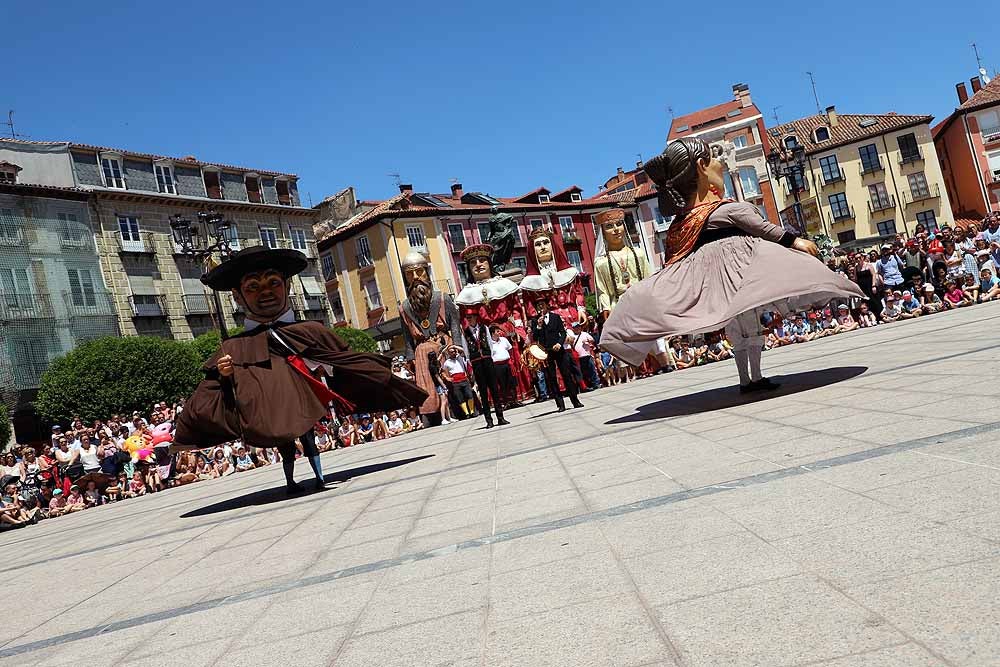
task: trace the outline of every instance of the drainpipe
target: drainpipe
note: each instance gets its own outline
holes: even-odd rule
[[[884,133],[881,137],[886,157],[887,163],[886,167],[891,177],[898,207],[900,214],[903,227],[904,236],[908,238],[910,236],[906,225],[905,202],[901,196],[892,166],[892,161],[890,158],[887,142]]]

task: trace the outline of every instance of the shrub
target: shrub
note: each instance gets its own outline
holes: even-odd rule
[[[345,342],[351,350],[358,352],[364,352],[377,353],[378,349],[376,341],[371,335],[364,331],[350,327],[343,326],[333,328],[333,332]]]

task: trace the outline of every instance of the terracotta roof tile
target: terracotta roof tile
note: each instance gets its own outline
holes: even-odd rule
[[[984,108],[995,105],[1000,104],[1000,76],[984,86],[964,103],[957,108],[964,111]]]
[[[771,147],[781,147],[786,136],[795,135],[800,143],[805,146],[807,154],[812,154],[881,135],[888,132],[931,122],[934,117],[927,115],[904,115],[890,113],[886,114],[837,114],[838,122],[836,128],[830,125],[826,114],[819,114],[803,118],[768,129],[768,139]],[[831,139],[818,143],[814,141],[813,131],[820,127],[828,128]],[[869,124],[869,119],[876,121]],[[865,126],[860,126],[864,120]]]
[[[748,107],[742,107],[740,102],[735,99],[688,114],[676,117],[672,120],[667,141],[696,133],[701,130],[700,126],[716,121],[720,124],[731,122],[761,114],[759,110],[753,103]],[[735,114],[737,110],[740,114]],[[734,113],[731,117],[729,113]]]

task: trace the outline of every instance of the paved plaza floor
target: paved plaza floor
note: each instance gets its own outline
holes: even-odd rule
[[[525,666],[812,665],[890,667],[1000,664],[1000,303],[764,353],[765,372],[785,384],[777,393],[748,400],[737,393],[732,361],[667,375],[581,396],[587,407],[557,415],[551,402],[509,412],[511,426],[485,431],[481,419],[324,455],[327,478],[341,480],[335,490],[285,500],[279,465],[89,511],[0,536],[5,614],[0,625],[0,664],[77,665],[150,665]]]

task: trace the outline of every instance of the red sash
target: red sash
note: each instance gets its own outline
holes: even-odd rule
[[[303,359],[297,355],[288,355],[286,358],[289,364],[306,382],[310,389],[323,405],[328,405],[332,402],[340,414],[352,414],[355,410],[354,404],[330,389],[326,384],[312,375]]]

